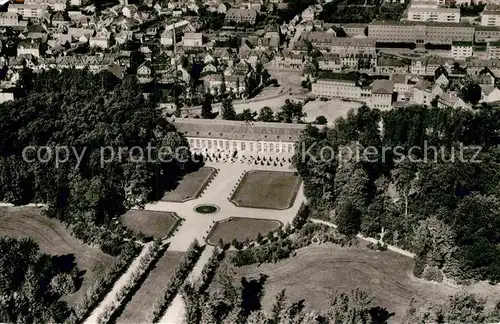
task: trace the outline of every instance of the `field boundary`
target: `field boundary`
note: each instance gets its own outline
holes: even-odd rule
[[[234,199],[238,192],[239,188],[243,185],[246,180],[248,175],[252,173],[265,172],[292,173],[295,177],[297,172],[288,171],[266,170],[251,170],[246,172],[234,191],[229,200],[233,204],[238,207],[247,208],[251,208],[271,210],[284,210],[289,209],[293,207],[293,203],[298,195],[302,181],[299,176],[294,184],[293,189],[293,194],[288,197],[287,207],[281,208],[258,207],[252,206],[241,205]]]
[[[199,198],[202,194],[204,190],[208,187],[212,179],[217,175],[218,171],[216,168],[212,167],[203,166],[203,168],[206,168],[211,170],[210,174],[204,179],[204,183],[198,190],[194,195],[188,198],[185,198],[179,201],[180,200],[175,200],[163,198],[159,201],[177,203],[182,203]]]
[[[219,224],[226,223],[231,221],[235,219],[242,219],[259,220],[272,221],[276,222],[280,225],[277,229],[281,228],[285,225],[280,220],[274,219],[259,218],[245,217],[232,216],[225,219],[220,220],[216,222],[207,235],[206,239],[205,240],[206,244],[212,246],[217,246],[218,242],[212,243],[209,241],[211,236],[216,229]],[[232,243],[230,242],[224,242],[225,244],[228,243]]]

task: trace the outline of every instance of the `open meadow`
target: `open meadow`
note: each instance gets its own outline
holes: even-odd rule
[[[387,309],[388,313],[395,313],[389,318],[389,323],[399,323],[404,315],[407,307],[412,297],[416,298],[418,302],[432,301],[436,302],[445,301],[448,296],[463,289],[444,283],[434,283],[415,278],[412,273],[414,263],[412,259],[390,251],[380,252],[370,250],[362,246],[354,247],[343,247],[332,244],[314,245],[298,250],[295,256],[277,263],[267,263],[236,268],[235,281],[239,282],[242,276],[252,279],[257,278],[261,273],[269,276],[265,283],[264,294],[261,304],[266,313],[270,311],[276,295],[285,288],[287,296],[293,301],[304,299],[306,310],[326,310],[328,306],[328,295],[331,290],[336,289],[346,291],[359,287],[376,297],[374,301],[376,305]],[[500,291],[500,286],[492,286],[485,283],[480,283],[466,288],[466,290],[495,300]],[[214,282],[212,289],[218,286]]]

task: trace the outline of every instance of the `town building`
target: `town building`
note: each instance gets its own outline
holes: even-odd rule
[[[302,131],[307,126],[304,124],[295,124],[256,122],[233,121],[216,119],[205,119],[177,118],[171,121],[178,131],[186,137],[193,151],[203,153],[215,153],[217,152],[228,153],[238,152],[238,154],[247,156],[266,155],[276,155],[280,154],[289,157],[295,153],[295,144],[298,140]]]
[[[474,40],[479,43],[480,42],[496,41],[500,40],[500,27],[494,26],[481,26],[477,25],[479,26],[475,26]]]
[[[390,109],[392,106],[392,99],[394,91],[394,82],[390,80],[374,80],[371,86],[371,98],[370,105],[372,108],[383,109]]]
[[[495,4],[487,4],[481,14],[481,23],[479,23],[483,26],[500,26],[500,6]]]
[[[31,4],[29,5],[25,4],[21,4],[13,3],[15,4],[10,4],[8,7],[8,12],[10,13],[14,13],[23,17],[24,18],[36,18],[38,19],[43,17],[46,12],[47,12],[45,8],[36,4]]]
[[[451,50],[451,54],[453,58],[459,60],[468,58],[473,56],[473,42],[467,42],[453,41],[452,43]]]
[[[446,8],[418,8],[412,7],[408,9],[408,20],[411,21],[432,22],[455,23],[460,23],[460,9]]]
[[[47,8],[48,7],[55,11],[65,11],[66,9],[66,0],[24,0],[24,5],[34,5],[43,7]]]
[[[183,46],[190,47],[199,47],[203,45],[203,34],[201,33],[186,33],[182,38]]]
[[[5,27],[14,27],[19,25],[19,17],[17,13],[9,12],[1,12],[0,15],[0,26]]]
[[[486,51],[487,59],[496,58],[496,59],[500,59],[500,41],[492,41],[487,43]]]
[[[368,25],[368,36],[377,40],[377,42],[400,43],[409,43],[424,44],[428,43],[439,44],[450,44],[454,41],[474,41],[474,26],[468,24],[429,22],[422,22],[408,21],[394,22],[374,21]]]
[[[240,9],[230,8],[226,13],[225,17],[225,21],[227,22],[240,23],[247,23],[253,25],[255,24],[257,16],[257,12],[255,10],[251,9]]]

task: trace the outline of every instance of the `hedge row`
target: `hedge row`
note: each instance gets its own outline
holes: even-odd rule
[[[144,281],[150,272],[154,267],[159,258],[162,256],[166,246],[162,244],[161,240],[155,240],[146,253],[139,261],[139,267],[134,271],[126,284],[119,290],[113,303],[107,306],[103,313],[98,317],[98,324],[105,324],[111,321],[112,318],[116,319],[116,314],[122,313],[117,310],[123,311],[124,308],[133,295]]]
[[[132,242],[127,242],[118,256],[116,261],[111,265],[100,280],[88,290],[80,303],[75,308],[73,313],[68,318],[65,323],[71,324],[83,322],[83,321],[93,310],[112,288],[114,284],[122,274],[126,271],[133,260],[139,253],[138,246]]]
[[[148,314],[148,323],[154,323],[158,322],[175,297],[188,275],[195,265],[201,255],[203,248],[196,239],[191,244],[183,258],[178,268],[177,268],[167,284],[165,290],[161,296],[156,299],[153,306]]]
[[[197,283],[197,290],[199,294],[203,293],[207,290],[215,275],[217,269],[220,263],[225,257],[225,249],[218,246],[214,247],[213,252],[211,256],[203,268],[199,279]]]

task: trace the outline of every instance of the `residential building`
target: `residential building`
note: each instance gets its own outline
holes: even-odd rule
[[[1,12],[0,15],[0,26],[3,27],[14,27],[19,25],[19,18],[17,13],[9,12]]]
[[[437,98],[438,100],[438,107],[441,108],[471,108],[471,106],[463,101],[456,93],[451,92],[447,92],[442,94]]]
[[[475,30],[474,37],[475,42],[481,42],[496,41],[500,40],[500,27],[494,26],[475,26]]]
[[[500,89],[493,85],[481,85],[482,95],[482,96],[481,102],[489,103],[496,102],[500,102]]]
[[[460,9],[446,8],[420,8],[410,7],[408,10],[408,20],[411,21],[433,22],[454,23],[460,23]]]
[[[409,6],[411,8],[438,8],[439,6],[439,1],[437,0],[411,0]]]
[[[90,37],[89,44],[90,47],[98,47],[104,49],[108,48],[110,45],[110,40],[111,34],[105,29],[98,31],[95,35]]]
[[[453,58],[458,60],[467,58],[473,56],[473,42],[467,42],[453,41],[452,43],[451,50],[451,54]]]
[[[348,24],[343,24],[341,27],[344,31],[348,37],[352,37],[361,35],[365,35],[365,32],[367,28],[367,24],[363,24],[352,23]]]
[[[479,23],[483,26],[500,26],[500,6],[496,4],[487,4],[481,14],[481,23]]]
[[[17,48],[17,54],[18,56],[27,55],[32,55],[35,57],[40,57],[40,43],[36,42],[20,42]]]
[[[66,0],[24,0],[24,5],[35,5],[43,7],[49,7],[55,11],[65,11],[66,9]]]
[[[14,13],[23,17],[24,18],[42,18],[46,12],[47,12],[45,8],[36,4],[21,4],[13,3],[15,4],[10,4],[8,7],[8,12],[10,13]]]
[[[295,124],[256,122],[233,121],[216,119],[201,119],[177,118],[172,121],[178,132],[185,136],[189,143],[191,148],[196,152],[209,153],[215,152],[230,153],[237,151],[239,155],[271,155],[278,154],[290,157],[295,153],[295,143],[297,142],[302,131],[305,127],[305,124]]]
[[[493,58],[500,59],[500,41],[492,41],[487,43],[486,52],[487,58],[489,59]]]
[[[341,59],[339,55],[334,53],[326,53],[321,56],[317,58],[318,64],[319,69],[327,71],[337,72],[341,72],[342,68],[342,64]]]
[[[394,91],[394,82],[390,80],[374,80],[371,86],[371,98],[370,105],[372,108],[383,109],[390,109],[392,106],[392,98]]]
[[[432,100],[437,97],[443,94],[444,92],[440,86],[436,84],[432,86],[431,84],[426,83],[417,86],[413,88],[413,102],[420,105],[430,105]]]
[[[364,89],[358,86],[356,82],[356,77],[354,73],[346,74],[331,73],[326,77],[319,79],[311,85],[311,94],[317,97],[332,98],[341,98],[351,100],[366,100],[370,95],[370,89]]]
[[[232,8],[228,9],[225,16],[225,21],[227,22],[240,23],[247,23],[253,25],[255,24],[257,16],[257,12],[255,10],[251,9],[239,9]]]
[[[203,41],[202,38],[203,38],[203,34],[201,33],[186,33],[182,38],[183,46],[190,47],[199,47],[203,45]]]

